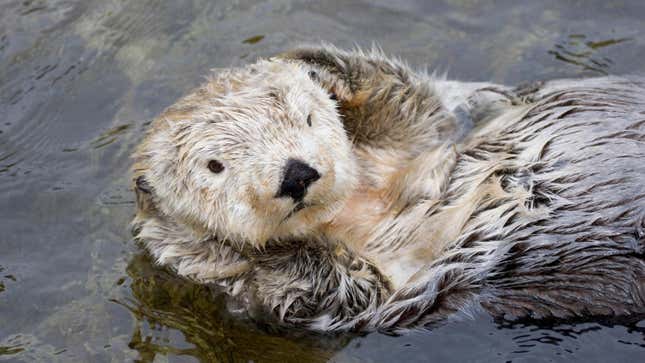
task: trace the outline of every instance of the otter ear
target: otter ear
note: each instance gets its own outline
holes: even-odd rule
[[[283,59],[300,61],[313,66],[323,68],[330,72],[344,74],[347,69],[348,54],[331,46],[324,46],[318,47],[311,46],[307,47],[301,47],[290,50],[280,54],[276,57]]]
[[[143,175],[140,176],[135,179],[135,187],[137,192],[141,192],[146,194],[150,194],[152,193],[152,189]]]
[[[154,190],[150,184],[146,180],[145,176],[141,175],[135,179],[135,184],[134,188],[136,196],[136,201],[138,213],[140,215],[154,214],[157,210],[154,199]]]
[[[297,48],[287,51],[276,56],[276,58],[288,61],[294,61],[305,65],[309,70],[309,74],[312,79],[323,86],[329,92],[331,100],[347,101],[352,99],[358,85],[358,79],[354,79],[360,74],[359,68],[354,66],[356,62],[350,53],[338,49],[332,46],[310,46]]]

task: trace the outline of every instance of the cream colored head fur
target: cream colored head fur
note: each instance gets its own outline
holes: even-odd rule
[[[199,238],[210,237],[261,246],[269,239],[287,239],[307,236],[321,224],[329,221],[354,189],[356,164],[349,141],[336,108],[336,103],[325,90],[314,81],[306,65],[279,60],[261,60],[255,64],[241,69],[226,70],[211,77],[208,82],[166,110],[154,122],[135,156],[134,177],[143,177],[152,192],[155,206],[161,214],[190,226]],[[290,198],[276,197],[289,159],[303,161],[318,171],[321,178],[310,185],[301,205]],[[215,159],[217,166],[223,166],[223,170],[216,172],[209,169],[209,163]]]

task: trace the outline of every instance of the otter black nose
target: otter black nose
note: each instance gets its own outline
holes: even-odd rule
[[[284,176],[277,194],[276,197],[290,197],[295,201],[301,201],[304,197],[309,186],[321,177],[317,170],[303,162],[295,159],[289,159],[286,164]]]

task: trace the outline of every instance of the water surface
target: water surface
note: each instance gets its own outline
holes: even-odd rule
[[[167,362],[214,361],[294,362],[313,361],[362,362],[421,361],[639,361],[645,356],[645,321],[619,325],[599,322],[547,326],[498,324],[486,316],[398,338],[381,335],[326,337],[295,331],[286,333],[227,314],[223,298],[154,266],[131,239],[128,225],[134,209],[134,196],[128,189],[129,156],[149,121],[180,95],[200,83],[211,68],[243,64],[300,43],[325,40],[343,46],[380,44],[387,52],[402,56],[416,66],[426,66],[460,80],[514,83],[543,79],[645,72],[645,4],[641,1],[481,1],[462,0],[428,1],[262,1],[44,0],[0,1],[0,361],[32,362],[121,361]]]

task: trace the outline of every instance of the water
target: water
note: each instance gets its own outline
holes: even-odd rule
[[[356,362],[425,361],[638,361],[645,356],[645,321],[614,325],[592,322],[547,327],[496,323],[486,316],[398,338],[381,335],[326,337],[259,326],[226,313],[224,300],[201,286],[191,284],[153,265],[131,240],[128,224],[135,208],[133,195],[128,189],[129,155],[149,121],[184,92],[197,85],[211,68],[238,65],[306,41],[326,40],[341,46],[380,44],[387,52],[398,54],[418,66],[427,65],[456,79],[516,83],[539,79],[645,72],[645,4],[641,1],[499,1],[482,3],[470,0],[423,1],[307,1],[271,0],[257,3],[248,1],[56,0],[0,1],[0,360],[59,362],[153,361],[158,362],[223,361],[285,362],[319,361]]]

